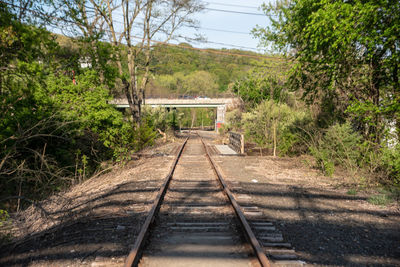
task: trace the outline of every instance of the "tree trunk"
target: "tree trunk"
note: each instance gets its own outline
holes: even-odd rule
[[[128,46],[128,66],[130,77],[129,83],[127,80],[124,87],[132,117],[135,127],[140,126],[141,104],[141,98],[138,93],[136,79],[137,75],[136,60],[136,51],[130,46]]]
[[[277,122],[275,120],[273,123],[273,156],[276,157],[276,148],[277,144],[276,135],[276,126]]]
[[[380,75],[379,71],[380,67],[378,62],[373,62],[372,65],[372,86],[371,90],[373,103],[375,108],[378,108],[380,104]],[[371,131],[374,136],[374,141],[376,144],[380,144],[381,138],[381,118],[379,113],[375,113],[374,115],[373,113],[375,125],[371,126]]]

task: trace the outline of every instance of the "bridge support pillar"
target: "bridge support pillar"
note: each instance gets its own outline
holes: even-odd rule
[[[218,129],[222,127],[222,126],[225,122],[226,105],[222,105],[217,107],[217,114],[215,124],[215,128],[217,132],[218,130]]]

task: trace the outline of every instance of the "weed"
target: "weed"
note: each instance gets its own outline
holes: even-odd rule
[[[368,198],[368,202],[375,205],[380,205],[384,206],[387,205],[393,201],[391,196],[387,194],[380,194],[378,195],[374,195]]]
[[[304,159],[300,162],[302,162],[304,166],[311,168],[313,165],[309,159]]]
[[[326,176],[331,177],[332,177],[332,174],[333,176],[335,170],[335,166],[333,162],[331,161],[324,161],[323,164],[323,171]]]
[[[355,189],[349,189],[347,192],[348,195],[357,195],[357,190]]]
[[[2,209],[0,209],[0,227],[4,225],[5,221],[6,223],[9,218],[9,215],[7,211]]]

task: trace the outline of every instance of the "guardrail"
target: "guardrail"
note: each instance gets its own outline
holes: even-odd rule
[[[240,154],[244,154],[244,135],[239,133],[233,132],[228,132],[229,138],[229,144],[233,150]]]

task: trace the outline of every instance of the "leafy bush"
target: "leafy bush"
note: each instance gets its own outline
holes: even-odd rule
[[[164,107],[160,107],[154,108],[145,106],[143,110],[143,116],[149,125],[155,130],[159,129],[164,132],[169,130],[171,129],[173,130],[178,128],[178,119],[177,110],[173,109],[169,111],[165,108]]]
[[[352,129],[350,123],[343,124],[336,124],[327,129],[323,137],[310,147],[311,154],[316,158],[318,166],[327,176],[331,176],[333,174],[335,165],[339,165],[343,166],[347,169],[352,171],[355,173],[359,167],[359,165],[362,153],[362,139],[360,135]]]
[[[247,139],[256,143],[261,147],[276,148],[280,155],[288,155],[296,153],[299,149],[295,148],[304,142],[303,138],[304,132],[297,127],[297,125],[308,124],[311,122],[308,112],[301,110],[297,110],[285,104],[278,103],[268,100],[260,104],[253,110],[251,112],[243,113],[241,122]]]
[[[229,129],[233,130],[237,130],[239,129],[241,125],[242,113],[239,109],[235,109],[226,113],[226,122],[224,126]]]
[[[328,128],[325,132],[319,139],[315,137],[313,142],[309,147],[311,154],[315,157],[318,167],[322,170],[325,175],[330,176],[334,173],[335,166],[340,166],[354,174],[362,171],[376,174],[384,180],[379,181],[389,185],[394,185],[400,188],[400,145],[390,148],[386,146],[380,146],[362,138],[360,134],[353,130],[349,122],[342,124],[336,124]]]
[[[395,185],[399,188],[400,188],[400,144],[397,144],[397,146],[392,148],[382,148],[381,151],[381,168],[387,175],[388,178],[389,176],[389,181]]]
[[[257,67],[248,72],[247,76],[235,82],[233,85],[232,91],[239,96],[244,102],[246,107],[254,108],[261,103],[266,100],[274,100],[277,102],[281,102],[287,98],[287,93],[284,88],[285,80],[282,69],[284,70],[287,67],[285,63],[279,63],[281,68],[277,73],[272,73],[270,68],[262,67]]]
[[[160,86],[173,92],[182,95],[203,95],[212,96],[217,92],[218,88],[217,77],[213,74],[209,72],[201,70],[202,71],[196,71],[189,73],[177,72],[172,75],[162,75],[156,76],[156,85]]]
[[[5,104],[0,108],[2,112],[0,123],[0,144],[2,148],[0,152],[0,196],[23,195],[34,199],[44,197],[48,194],[69,184],[75,179],[81,181],[92,174],[103,160],[127,158],[127,152],[140,145],[139,141],[135,144],[135,135],[130,124],[123,119],[123,115],[106,102],[110,98],[107,90],[98,84],[96,73],[89,71],[76,77],[76,85],[67,75],[49,75],[39,81],[36,77],[11,81],[0,96],[0,101]],[[19,64],[24,66],[25,70],[31,72],[35,70],[43,71],[41,66],[34,62]]]
[[[9,215],[7,211],[2,209],[0,209],[0,227],[3,226],[4,223],[9,219]]]

